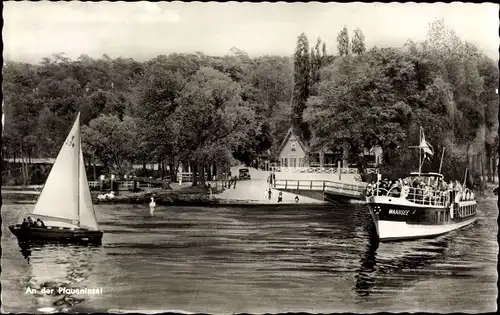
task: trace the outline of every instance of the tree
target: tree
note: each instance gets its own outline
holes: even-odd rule
[[[320,70],[324,64],[324,59],[325,59],[324,55],[321,54],[321,38],[318,38],[316,44],[314,48],[311,48],[311,62],[310,60],[311,66],[310,65],[311,71],[311,89],[310,94],[315,96],[316,92],[316,84],[319,82],[320,78]]]
[[[350,55],[349,54],[350,50],[348,30],[346,26],[344,26],[342,30],[339,33],[337,37],[337,45],[339,54],[341,57]]]
[[[238,144],[247,141],[249,130],[255,129],[254,113],[249,107],[243,106],[240,94],[241,87],[228,76],[212,68],[202,67],[196,74],[189,79],[179,98],[179,106],[175,111],[174,118],[182,129],[179,135],[179,143],[186,144],[183,158],[190,161],[193,168],[193,186],[197,186],[197,172],[201,177],[201,182],[204,183],[204,176],[206,168],[211,164],[228,164],[232,151],[236,149]]]
[[[365,53],[366,52],[365,39],[365,38],[362,32],[359,28],[354,29],[354,34],[352,39],[352,43],[351,45],[353,54],[361,55]]]
[[[406,133],[412,110],[406,97],[407,87],[401,86],[401,82],[407,82],[409,87],[415,79],[413,69],[407,57],[401,52],[391,49],[372,49],[365,58],[341,58],[336,60],[333,65],[325,69],[324,79],[319,83],[318,97],[310,97],[304,117],[312,129],[311,147],[316,150],[326,148],[336,151],[340,149],[346,149],[351,153],[351,158],[357,161],[361,171],[364,169],[362,157],[363,149],[376,145],[383,147],[385,163],[391,163],[396,149],[406,142]]]
[[[97,118],[92,120],[87,126],[83,126],[81,130],[83,149],[88,156],[93,157],[102,162],[103,166],[111,172],[116,172],[119,174],[126,174],[131,171],[130,164],[136,154],[138,134],[137,125],[134,119],[130,117],[124,117],[122,122],[117,116],[111,115],[102,115]]]
[[[309,131],[307,125],[303,123],[302,116],[304,110],[306,106],[306,102],[310,94],[310,70],[311,68],[309,54],[309,44],[306,36],[303,32],[298,38],[297,45],[294,57],[294,88],[292,114],[292,126],[296,132],[307,139],[309,136]]]
[[[190,63],[191,58],[187,58],[188,68],[174,68],[175,62],[172,66],[170,58],[159,58],[154,62],[150,63],[144,75],[141,87],[139,101],[141,105],[137,109],[138,125],[140,129],[140,155],[136,156],[145,165],[146,161],[162,163],[165,162],[170,166],[170,177],[175,178],[177,174],[176,171],[179,167],[181,154],[183,150],[183,145],[179,141],[179,136],[182,127],[173,115],[179,105],[178,99],[186,84],[191,71],[195,71],[197,66],[194,62]],[[174,59],[179,59],[180,55],[174,55]]]

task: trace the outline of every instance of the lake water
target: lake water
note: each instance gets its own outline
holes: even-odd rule
[[[112,309],[143,310],[178,310],[219,314],[242,312],[254,313],[299,311],[314,312],[377,312],[381,311],[476,312],[496,311],[497,292],[497,212],[496,198],[481,200],[478,220],[468,227],[434,239],[378,244],[372,240],[373,226],[366,205],[305,209],[292,206],[288,209],[248,208],[157,207],[154,218],[150,218],[146,206],[118,205],[97,206],[98,220],[105,233],[102,247],[48,246],[21,252],[16,240],[7,227],[32,209],[32,205],[2,205],[2,306],[4,312],[37,312],[48,307],[59,311],[80,312],[106,312]],[[27,289],[40,289],[45,286],[51,288],[65,287],[74,288],[102,289],[102,294],[84,295],[51,295],[27,293]]]

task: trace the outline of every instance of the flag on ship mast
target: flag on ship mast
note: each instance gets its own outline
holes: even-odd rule
[[[433,156],[434,152],[434,151],[431,145],[425,140],[425,136],[423,130],[422,131],[422,137],[420,145],[420,148],[423,150],[424,154],[424,159],[427,158],[431,159],[429,157],[429,156]]]

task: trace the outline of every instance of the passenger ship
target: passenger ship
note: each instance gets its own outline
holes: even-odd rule
[[[375,191],[373,196],[367,197],[367,201],[380,241],[401,240],[437,236],[465,226],[474,222],[477,215],[477,204],[475,198],[465,198],[455,191],[447,191],[443,193],[436,191],[425,194],[421,188],[408,188],[408,195],[395,193],[394,189],[387,191],[380,188]],[[436,173],[420,173],[415,172],[405,179],[409,184],[418,179],[422,180],[431,186],[434,181],[443,181],[443,175]]]
[[[473,193],[459,192],[455,190],[446,190],[414,188],[414,181],[421,181],[429,188],[436,184],[439,188],[445,178],[439,173],[430,173],[413,172],[404,180],[408,185],[399,193],[395,187],[388,191],[382,188],[377,188],[371,196],[366,197],[366,201],[373,219],[379,239],[383,241],[412,239],[437,236],[473,223],[477,217],[477,203]],[[429,154],[433,154],[429,149],[429,145],[421,132],[421,140],[420,149],[424,148]]]

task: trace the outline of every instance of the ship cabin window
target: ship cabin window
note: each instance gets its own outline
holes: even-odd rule
[[[438,223],[438,212],[436,211],[435,210],[434,215],[433,221],[437,223]]]

